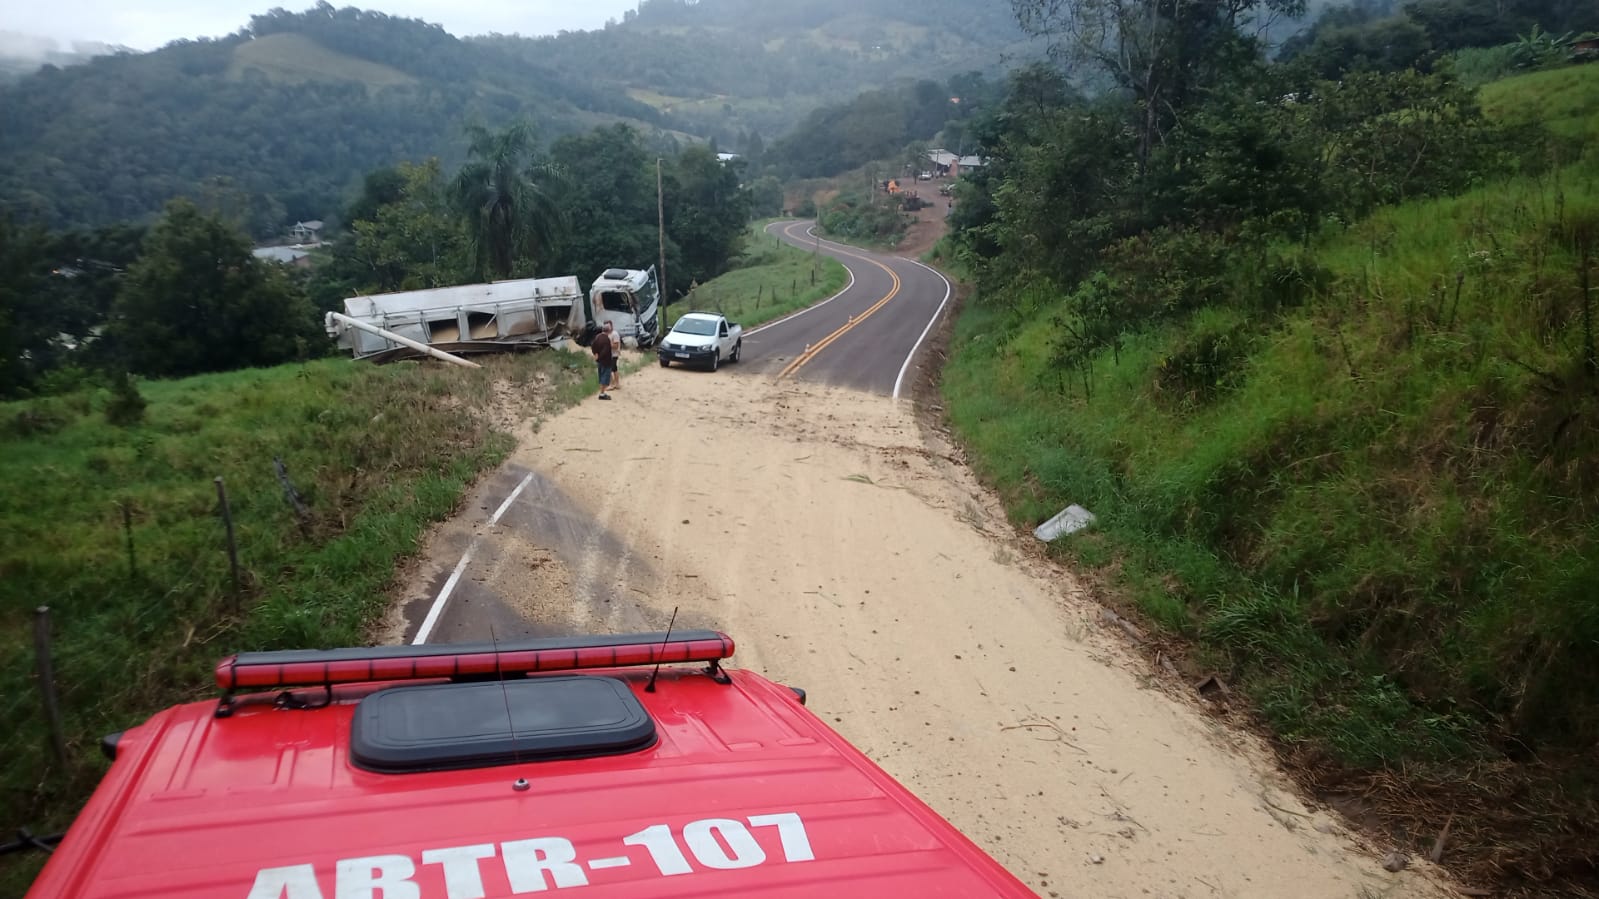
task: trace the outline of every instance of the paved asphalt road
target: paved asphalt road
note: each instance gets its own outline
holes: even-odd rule
[[[810,221],[773,223],[767,230],[786,242],[805,249],[820,248],[820,252],[843,263],[853,275],[853,283],[833,299],[775,323],[751,330],[744,339],[743,361],[734,368],[779,377],[797,377],[886,395],[901,396],[914,381],[918,367],[916,358],[934,321],[945,308],[951,292],[950,283],[934,270],[903,257],[879,254],[824,240],[816,241]]]
[[[460,547],[461,561],[455,569],[442,572],[405,610],[405,640],[444,643],[515,639],[553,634],[540,624],[536,610],[519,607],[495,590],[498,577],[523,565],[524,544],[536,545],[558,558],[579,576],[573,592],[585,598],[593,631],[618,633],[659,629],[663,623],[642,618],[639,607],[604,578],[584,568],[585,558],[622,558],[628,549],[541,474],[509,465],[481,484],[468,503],[484,511],[496,510],[482,534],[465,531],[447,536]],[[850,270],[854,280],[834,298],[782,320],[747,332],[740,364],[722,368],[722,376],[796,377],[892,396],[907,393],[916,376],[925,337],[947,305],[951,287],[941,275],[911,260],[815,239],[808,221],[775,223],[768,230],[789,243],[836,258]]]

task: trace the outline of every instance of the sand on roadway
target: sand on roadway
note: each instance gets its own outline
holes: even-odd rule
[[[1036,557],[965,468],[913,416],[910,404],[843,390],[672,367],[632,374],[612,402],[588,401],[534,427],[524,423],[511,465],[539,472],[627,548],[563,562],[571,571],[501,572],[493,587],[518,606],[540,616],[539,633],[593,628],[596,590],[638,604],[622,620],[662,629],[676,606],[678,626],[722,628],[738,641],[735,664],[807,690],[813,710],[1045,897],[1335,897],[1444,895],[1439,874],[1417,863],[1396,875],[1335,815],[1301,801],[1259,740],[1205,714],[1200,701],[1159,689],[1146,661],[1130,651],[1065,569]],[[460,541],[442,539],[425,565],[448,571]]]

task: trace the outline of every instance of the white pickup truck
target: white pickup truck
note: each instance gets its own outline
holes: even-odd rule
[[[742,329],[737,323],[729,323],[721,313],[691,312],[683,315],[663,338],[657,349],[660,365],[665,368],[673,362],[701,365],[715,371],[723,361],[738,362],[741,354]]]

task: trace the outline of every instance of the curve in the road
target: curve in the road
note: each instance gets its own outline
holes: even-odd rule
[[[902,282],[898,275],[887,265],[857,254],[841,254],[866,261],[880,268],[888,274],[893,285],[884,296],[857,316],[853,315],[849,316],[844,324],[815,344],[810,346],[779,373],[779,378],[790,376],[796,372],[838,339],[858,326],[894,299],[902,289]]]
[[[752,367],[773,372],[777,378],[796,377],[804,370],[806,378],[898,397],[918,351],[942,313],[953,290],[942,274],[913,259],[872,254],[818,238],[808,220],[769,225],[769,231],[792,245],[815,248],[846,265],[851,282],[844,290],[816,306],[748,333],[770,365]]]

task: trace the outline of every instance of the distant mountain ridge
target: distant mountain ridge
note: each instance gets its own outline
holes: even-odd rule
[[[780,4],[765,0],[646,0],[619,23],[601,30],[522,42],[513,49],[537,54],[565,70],[620,86],[672,116],[680,129],[727,138],[750,131],[771,139],[790,129],[811,109],[902,80],[929,78],[940,81],[975,69],[993,75],[1019,58],[1037,56],[1038,46],[1024,38],[1007,4],[996,0],[929,0],[911,4],[896,0],[810,0]]]
[[[438,155],[450,164],[462,153],[461,128],[470,121],[493,126],[528,117],[546,138],[618,121],[638,126],[655,140],[716,139],[725,149],[740,149],[756,135],[773,139],[818,105],[901,79],[998,68],[1019,37],[1006,5],[986,0],[931,0],[916,7],[877,0],[816,0],[791,7],[742,0],[650,0],[607,29],[541,38],[452,36],[436,24],[322,3],[300,14],[277,10],[253,17],[249,27],[225,38],[175,42],[153,53],[118,53],[68,67],[47,67],[0,89],[0,212],[62,228],[151,218],[173,195],[192,195],[235,213],[251,231],[264,235],[295,219],[332,219],[344,195],[367,171],[399,161]]]

